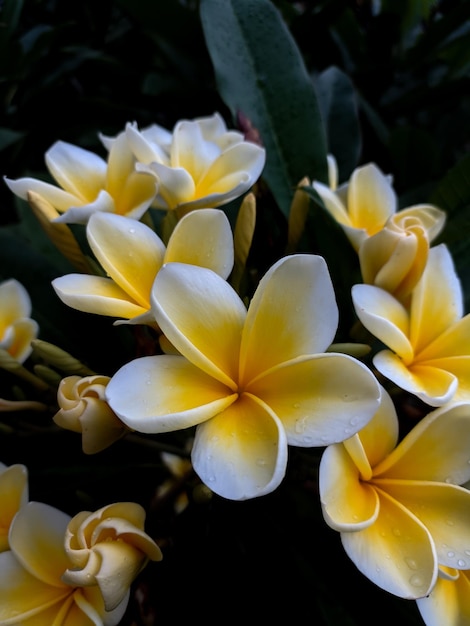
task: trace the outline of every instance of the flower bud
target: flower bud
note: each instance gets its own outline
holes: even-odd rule
[[[83,587],[98,585],[102,594],[107,612],[111,611],[123,600],[135,578],[150,560],[159,561],[163,557],[159,547],[144,530],[145,511],[138,503],[124,502],[106,506],[93,513],[84,511],[76,515],[68,525],[65,537],[65,549],[71,565],[62,576],[62,581],[69,585]]]
[[[372,284],[385,290],[402,302],[405,301],[419,280],[427,263],[430,241],[437,236],[444,224],[444,213],[435,207],[423,205],[404,210],[394,214],[380,231],[363,241],[359,250],[359,259],[362,276],[364,283]]]
[[[87,377],[71,376],[63,378],[58,389],[57,399],[60,409],[53,418],[55,423],[65,429],[77,432],[82,434],[82,449],[85,454],[92,454],[102,451],[128,432],[128,428],[122,423],[106,402],[105,397],[105,390],[110,378],[102,375],[92,375]]]

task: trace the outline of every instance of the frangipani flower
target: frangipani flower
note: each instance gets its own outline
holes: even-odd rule
[[[130,502],[123,502],[106,506],[93,513],[89,512],[81,512],[69,522],[65,536],[65,549],[71,564],[63,575],[62,580],[70,585],[81,587],[98,586],[102,594],[107,611],[113,611],[127,598],[130,585],[149,560],[158,561],[163,557],[159,547],[144,531],[145,511],[140,505]]]
[[[417,600],[417,606],[426,626],[465,626],[470,623],[470,569],[461,570],[440,566],[439,575],[435,586],[429,595]]]
[[[243,133],[228,129],[220,114],[216,113],[212,116],[178,121],[171,134],[155,124],[139,132],[136,124],[127,124],[125,132],[131,149],[138,163],[138,171],[152,171],[159,181],[158,193],[154,206],[164,209],[177,209],[180,214],[202,207],[217,207],[236,199],[249,190],[259,177],[265,164],[265,149],[256,144],[245,140]],[[106,145],[114,145],[108,140]]]
[[[63,428],[82,434],[82,449],[85,454],[93,454],[103,450],[122,437],[128,430],[111,409],[105,399],[105,390],[110,378],[102,375],[93,375],[85,377],[69,376],[62,379],[59,385],[57,393],[57,401],[60,408],[53,418],[54,422]]]
[[[28,486],[28,475],[26,466],[19,464],[15,464],[8,467],[0,462],[0,553],[9,549],[8,535],[11,523],[14,517],[20,508],[27,503],[29,491]]]
[[[13,358],[22,363],[29,357],[32,351],[31,341],[37,338],[39,331],[39,327],[36,321],[30,318],[32,307],[31,301],[28,293],[22,284],[15,279],[9,279],[0,283],[0,348],[8,352]]]
[[[10,190],[24,200],[28,200],[28,192],[35,192],[50,204],[57,212],[64,214],[54,220],[58,222],[86,224],[91,215],[97,212],[109,212],[127,216],[139,220],[154,200],[157,190],[157,184],[154,176],[135,170],[135,160],[129,149],[126,137],[123,132],[113,143],[106,161],[94,153],[77,146],[61,141],[56,142],[45,154],[45,159],[48,170],[59,186],[31,178],[22,178],[15,180],[5,179]]]
[[[357,251],[364,240],[380,231],[391,217],[397,212],[397,198],[390,177],[385,175],[373,162],[354,169],[348,182],[333,189],[318,181],[313,181],[312,185],[322,199],[325,207],[343,229],[353,248]],[[426,215],[430,211],[436,212],[436,208],[426,204],[420,204],[403,210],[412,210],[412,214],[416,216],[424,211],[423,223],[427,221]],[[331,163],[329,167],[331,177]]]
[[[356,312],[363,325],[388,348],[377,353],[373,358],[373,363],[380,373],[403,389],[415,395],[430,406],[440,406],[450,401],[470,399],[470,315],[463,316],[463,302],[461,284],[456,274],[450,253],[444,243],[430,249],[427,265],[419,282],[411,294],[409,310],[387,292],[375,286],[360,284],[352,287],[352,298]]]
[[[13,626],[117,626],[127,608],[129,592],[113,610],[106,612],[102,595],[98,585],[82,587],[72,586],[62,581],[62,575],[70,565],[64,546],[64,539],[70,517],[57,509],[46,504],[35,502],[29,502],[18,511],[11,525],[9,538],[10,550],[0,553],[0,625]],[[115,571],[115,576],[119,579],[119,572]]]
[[[433,239],[441,232],[445,221],[445,213],[436,207],[423,207],[405,209],[392,215],[387,221],[384,227],[375,234],[365,239],[359,247],[359,259],[363,282],[369,284],[373,284],[389,292],[402,302],[406,300],[421,277],[427,262],[430,244]]]
[[[161,433],[197,426],[192,451],[192,463],[197,474],[210,489],[226,498],[241,500],[267,494],[279,485],[285,474],[288,446],[322,446],[348,437],[367,423],[378,406],[380,392],[377,381],[368,368],[353,358],[342,354],[323,353],[331,343],[337,329],[338,311],[330,278],[324,258],[300,254],[281,258],[262,278],[247,311],[236,291],[224,280],[210,269],[170,262],[159,271],[152,293],[152,306],[158,325],[181,355],[161,355],[139,358],[123,366],[112,378],[106,389],[106,396],[111,407],[130,428],[147,433]]]
[[[344,442],[327,447],[322,456],[319,469],[320,495],[324,517],[329,526],[340,532],[345,551],[361,572],[381,588],[400,597],[415,599],[429,594],[436,583],[438,564],[459,569],[468,569],[470,562],[470,492],[461,486],[469,477],[470,403],[461,403],[436,409],[420,421],[398,445],[398,422],[394,406],[388,394],[384,390],[381,407],[369,423],[358,433]]]
[[[155,278],[164,263],[174,261],[209,267],[226,279],[233,268],[233,237],[229,221],[223,211],[215,209],[204,209],[183,217],[176,225],[166,247],[158,235],[143,223],[121,216],[102,213],[92,216],[86,230],[89,244],[108,277],[94,276],[83,274],[70,274],[53,280],[52,285],[58,296],[65,304],[81,311],[131,320],[137,323],[154,322],[153,316],[149,316],[151,290]]]

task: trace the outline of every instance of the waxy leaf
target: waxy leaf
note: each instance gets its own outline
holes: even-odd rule
[[[202,0],[200,7],[201,20],[207,47],[213,63],[219,94],[230,110],[234,118],[243,119],[247,127],[253,127],[258,133],[267,152],[267,158],[263,176],[284,215],[288,217],[290,204],[296,187],[304,176],[327,182],[326,144],[322,121],[314,89],[298,48],[279,12],[269,0]]]

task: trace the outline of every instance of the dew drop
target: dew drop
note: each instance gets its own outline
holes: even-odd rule
[[[422,586],[423,582],[423,581],[422,577],[418,574],[414,574],[409,580],[411,585],[415,587],[419,587]]]
[[[211,482],[212,483],[216,481],[216,480],[215,476],[212,475],[208,477],[208,482]]]
[[[418,568],[418,566],[415,560],[411,558],[405,558],[405,561],[409,568],[413,570],[417,570]]]
[[[262,458],[258,458],[256,461],[256,465],[262,467],[266,466],[266,460]]]
[[[301,405],[300,404],[299,402],[295,402],[293,405],[293,408],[298,409],[299,409]]]
[[[470,550],[465,550],[465,554],[469,556],[470,556]]]
[[[295,423],[295,432],[298,434],[302,434],[305,430],[306,425],[306,421],[305,418],[299,418],[301,419],[297,419]]]
[[[447,554],[448,557],[451,558],[455,557],[455,552],[451,551],[448,551]]]
[[[461,559],[460,558],[457,562],[457,565],[461,568],[466,568],[467,563],[466,562],[465,560]]]
[[[133,234],[134,232],[135,234],[135,228],[130,228],[129,231],[129,233]]]
[[[401,536],[401,530],[398,528],[393,528],[392,531],[393,535],[397,537]]]

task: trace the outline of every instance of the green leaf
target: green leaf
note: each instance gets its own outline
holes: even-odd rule
[[[331,66],[314,78],[314,84],[325,123],[328,141],[328,151],[335,157],[338,167],[340,181],[347,180],[352,172],[358,164],[362,146],[361,134],[358,117],[358,107],[355,89],[351,79],[341,70],[335,66]]]
[[[207,47],[213,63],[219,93],[235,119],[241,115],[258,131],[267,153],[266,164],[263,175],[284,215],[288,217],[290,205],[296,186],[304,176],[327,182],[326,146],[325,135],[315,91],[298,48],[279,12],[269,0],[202,0],[200,7],[201,20]]]
[[[465,309],[470,312],[470,241],[468,235],[470,228],[470,153],[468,153],[446,174],[436,188],[431,198],[431,202],[435,204],[447,212],[448,217],[446,227],[440,240],[447,244],[452,254],[457,272],[461,281],[465,297]]]

